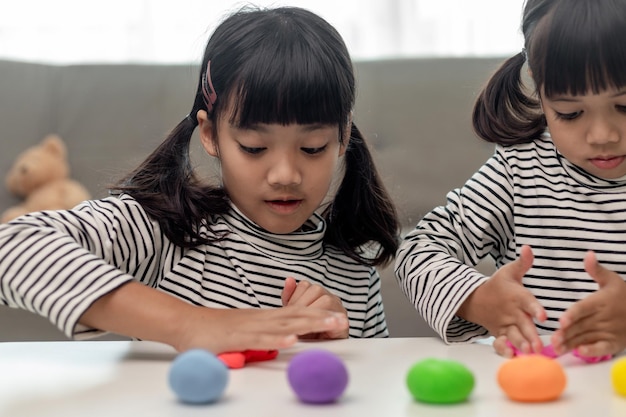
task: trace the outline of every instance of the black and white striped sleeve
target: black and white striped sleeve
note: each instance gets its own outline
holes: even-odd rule
[[[426,215],[405,238],[397,255],[395,268],[396,276],[403,291],[424,319],[442,338],[446,343],[464,342],[487,335],[487,330],[481,326],[466,321],[456,316],[456,312],[465,299],[488,278],[474,268],[480,260],[490,255],[497,259],[504,253],[513,233],[512,214],[513,195],[510,172],[500,148],[462,187],[447,194],[447,205],[436,208]]]
[[[0,227],[0,303],[17,308],[25,309],[47,318],[69,337],[76,337],[78,319],[95,300],[134,278],[153,286],[158,262],[156,252],[162,240],[157,224],[147,217],[144,211],[134,199],[127,197],[88,201],[69,211],[48,211],[28,214]]]

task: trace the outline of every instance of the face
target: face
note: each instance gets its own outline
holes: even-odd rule
[[[542,105],[553,142],[561,154],[571,162],[594,176],[606,179],[616,179],[626,175],[626,88],[619,90],[610,89],[599,94],[573,95],[564,95],[548,98],[542,97]]]
[[[213,137],[212,125],[204,111],[198,111],[201,140],[206,151],[220,160],[223,184],[235,206],[259,226],[272,233],[282,234],[297,231],[320,205],[328,193],[341,156],[345,153],[345,147],[339,143],[339,130],[337,126],[321,125],[298,125],[260,124],[244,129],[231,125],[227,119],[220,119],[217,128],[217,137]]]

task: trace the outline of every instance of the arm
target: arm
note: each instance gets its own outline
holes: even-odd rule
[[[0,226],[0,270],[4,272],[0,277],[0,301],[9,306],[25,309],[46,317],[69,337],[75,337],[77,319],[95,300],[133,279],[130,273],[138,273],[150,280],[153,275],[144,261],[153,257],[155,248],[159,241],[151,235],[152,226],[138,206],[115,199],[106,199],[86,203],[74,210],[36,213],[22,217],[11,223]],[[142,237],[153,240],[154,245],[139,245],[133,246],[133,242],[142,241]],[[133,229],[127,229],[127,222],[123,223],[124,215],[134,220]]]
[[[30,310],[48,318],[70,337],[76,337],[78,324],[134,337],[164,342],[182,350],[192,347],[202,347],[217,352],[222,349],[277,348],[294,341],[296,335],[314,331],[341,331],[349,326],[344,316],[319,309],[291,308],[272,310],[219,310],[193,306],[153,288],[160,272],[160,256],[163,240],[158,224],[150,220],[138,204],[131,198],[111,198],[86,203],[76,210],[41,213],[25,216],[12,223],[0,227],[0,270],[4,271],[0,278],[0,301],[11,306]]]
[[[407,235],[399,250],[396,262],[396,272],[401,288],[427,322],[447,343],[468,341],[474,338],[487,335],[487,329],[479,324],[462,318],[457,314],[464,301],[472,299],[472,294],[489,279],[474,268],[479,261],[489,255],[496,259],[502,259],[513,239],[513,190],[511,176],[502,151],[499,147],[496,153],[461,189],[450,192],[447,197],[448,202],[445,207],[438,207],[426,215],[413,231]]]
[[[217,309],[195,306],[164,293],[136,282],[130,282],[96,300],[80,319],[82,324],[140,338],[169,344],[179,351],[183,351],[194,348],[203,348],[217,354],[223,352],[242,351],[248,349],[278,349],[290,346],[297,341],[298,335],[316,332],[335,332],[346,331],[348,324],[345,315],[318,308],[308,308],[300,306],[293,306],[276,309]]]

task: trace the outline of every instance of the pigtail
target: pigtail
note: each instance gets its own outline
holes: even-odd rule
[[[189,115],[178,124],[157,149],[153,151],[141,165],[123,179],[112,189],[130,195],[136,199],[150,217],[158,221],[166,237],[175,244],[182,247],[192,247],[202,243],[206,243],[208,239],[199,235],[198,230],[207,213],[214,214],[223,213],[228,210],[229,204],[225,192],[220,188],[201,184],[196,177],[190,162],[189,151],[190,140],[196,125]]]
[[[345,174],[333,201],[328,210],[328,230],[325,236],[325,242],[342,250],[355,260],[371,265],[383,265],[389,263],[395,255],[399,240],[399,222],[395,207],[378,174],[371,154],[361,133],[353,122],[351,128],[350,139],[345,155]],[[364,256],[362,252],[364,246],[374,242],[379,245],[373,257],[368,254]]]
[[[538,100],[528,95],[521,76],[525,60],[525,54],[522,52],[510,58],[497,70],[479,95],[475,103],[473,111],[473,128],[477,135],[486,141],[503,145],[530,142],[540,137],[546,128],[545,119],[540,110],[540,104]]]

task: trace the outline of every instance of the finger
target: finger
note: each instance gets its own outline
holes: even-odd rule
[[[338,312],[346,312],[342,302],[337,296],[333,295],[321,286],[315,285],[311,285],[307,290],[298,300],[298,305],[307,306]]]
[[[550,338],[551,345],[556,355],[561,355],[567,352],[567,350],[563,343],[565,339],[564,333],[563,329],[557,329]]]
[[[618,280],[621,284],[622,280],[616,273],[605,268],[598,263],[596,255],[593,251],[588,251],[584,259],[584,267],[589,276],[597,282],[602,289],[614,280]],[[596,312],[590,303],[584,300],[575,303],[563,313],[559,320],[560,324],[563,329],[566,329],[575,323],[586,318],[590,315]]]
[[[512,343],[510,346],[507,342],[508,342],[507,336],[502,335],[497,337],[494,341],[493,346],[497,354],[498,354],[506,358],[511,358],[515,356],[515,354]]]
[[[311,309],[316,311],[312,314],[300,314],[300,312],[286,314],[279,317],[269,318],[259,321],[255,321],[249,331],[237,332],[234,342],[238,344],[221,350],[262,349],[278,349],[290,346],[298,340],[301,335],[314,334],[341,334],[346,333],[349,326],[347,317],[343,314],[327,312],[323,310]]]
[[[349,330],[348,328],[340,330],[321,333],[317,335],[316,339],[321,340],[326,340],[345,339],[349,337]]]
[[[292,305],[309,306],[310,300],[305,297],[312,285],[310,282],[303,280],[299,282],[298,281],[297,285],[290,298],[288,305]]]
[[[313,333],[343,334],[349,327],[349,322],[347,316],[341,313],[332,313],[332,315],[327,317],[322,321],[316,322],[312,322],[309,319],[305,319],[302,323],[298,323],[298,329],[296,332],[297,335],[301,335]]]
[[[559,323],[562,329],[565,331],[574,325],[586,319],[595,313],[595,309],[589,307],[588,303],[586,303],[582,300],[575,303],[566,310],[559,319]]]
[[[543,348],[543,343],[540,338],[536,328],[535,323],[528,317],[520,323],[517,327],[520,334],[523,339],[520,349],[525,353],[539,353]]]
[[[348,319],[345,313],[316,308],[305,308],[293,305],[278,309],[268,310],[266,311],[276,313],[264,320],[260,331],[279,333],[296,334],[301,335],[301,334],[343,330],[348,327]]]
[[[611,355],[617,352],[617,347],[608,341],[606,340],[600,340],[593,343],[584,344],[580,345],[576,348],[579,355],[588,358],[598,358],[607,355]]]
[[[544,308],[534,296],[529,291],[527,295],[522,301],[522,310],[531,318],[536,320],[540,322],[544,322],[547,318],[547,314]],[[535,328],[533,323],[533,329]]]
[[[606,333],[596,329],[593,320],[584,320],[567,329],[561,329],[553,335],[553,342],[555,351],[560,355],[565,353],[582,345],[592,344],[598,341],[606,339],[607,335]]]
[[[229,352],[239,352],[247,350],[278,350],[290,347],[294,345],[299,340],[297,335],[256,334],[248,334],[243,337],[234,340],[220,348],[218,353]]]
[[[281,296],[282,305],[284,306],[288,305],[297,287],[297,283],[294,277],[287,277],[285,280],[284,287]]]
[[[344,339],[349,337],[349,328],[345,328],[340,330],[317,333],[311,333],[299,335],[299,340],[325,340]]]
[[[250,349],[265,350],[283,349],[287,348],[295,344],[298,340],[298,336],[293,334],[287,335],[283,335],[261,334],[256,339],[245,344],[245,347],[236,349],[238,351]]]
[[[526,354],[531,353],[531,344],[524,336],[520,330],[517,326],[509,326],[506,331],[505,335],[507,339],[512,345],[516,349],[521,353]]]
[[[602,334],[594,329],[593,323],[589,320],[583,320],[570,327],[558,329],[552,336],[551,340],[554,350],[558,355],[562,355],[583,344],[594,343],[603,338]]]
[[[598,283],[601,288],[607,285],[614,279],[620,279],[614,272],[607,269],[600,265],[594,252],[592,251],[588,251],[584,259],[584,263],[585,271]]]
[[[520,256],[514,261],[509,264],[510,271],[515,279],[521,282],[524,276],[532,266],[534,260],[534,256],[531,247],[527,245],[523,245],[520,251]]]

